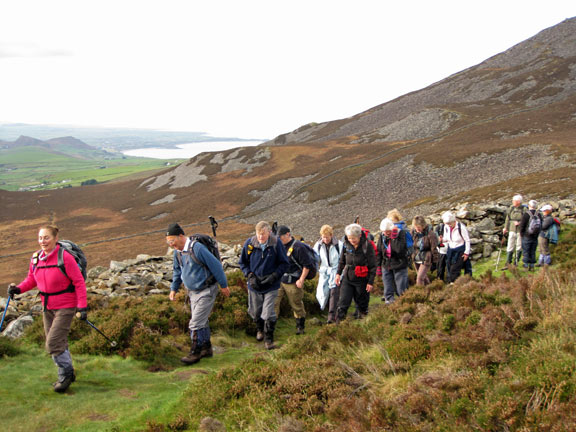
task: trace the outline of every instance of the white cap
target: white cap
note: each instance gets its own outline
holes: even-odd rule
[[[544,205],[540,210],[543,211],[552,211],[553,209],[553,207],[549,204]]]

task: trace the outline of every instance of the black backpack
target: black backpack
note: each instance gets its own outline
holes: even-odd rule
[[[297,242],[303,246],[303,248],[309,256],[310,261],[314,262],[314,266],[310,267],[307,275],[305,280],[309,280],[315,278],[318,272],[319,267],[320,263],[320,257],[318,253],[311,246],[306,243],[297,241],[295,240],[293,245],[288,249],[287,254],[288,256],[298,268],[302,271],[303,267],[299,264],[293,256],[292,253]]]
[[[57,266],[64,275],[70,279],[66,272],[63,256],[65,250],[72,255],[76,262],[85,281],[87,277],[87,260],[85,255],[82,250],[78,245],[73,242],[69,240],[60,240],[57,244],[61,246],[58,252],[58,262]],[[40,251],[34,253],[33,258],[33,267],[35,271],[38,262],[38,258]],[[54,266],[42,266],[42,268],[48,268]]]

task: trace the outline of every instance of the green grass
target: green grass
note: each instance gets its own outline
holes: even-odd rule
[[[129,157],[109,159],[98,158],[94,159],[81,159],[67,155],[54,153],[40,147],[25,147],[17,149],[0,150],[1,163],[0,168],[0,188],[12,191],[45,183],[46,185],[35,190],[50,189],[68,186],[78,186],[84,181],[94,179],[101,183],[144,171],[157,170],[165,168],[167,162],[174,164],[181,162],[181,160],[162,160],[147,158]]]
[[[77,380],[66,394],[56,394],[50,384],[56,380],[56,369],[50,357],[41,348],[27,345],[22,348],[22,353],[15,357],[8,357],[0,359],[0,399],[2,406],[2,431],[49,431],[53,430],[84,431],[114,430],[119,431],[142,430],[150,420],[166,422],[173,417],[185,391],[193,380],[213,373],[223,367],[236,364],[259,350],[255,343],[229,350],[210,359],[204,359],[194,367],[179,367],[169,372],[147,372],[145,363],[116,356],[74,355]]]

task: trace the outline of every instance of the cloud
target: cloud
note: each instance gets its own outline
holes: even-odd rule
[[[75,56],[73,52],[68,50],[47,48],[29,43],[4,43],[0,42],[0,58],[41,58],[64,57],[70,57]]]

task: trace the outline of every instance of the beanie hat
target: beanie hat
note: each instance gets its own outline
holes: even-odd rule
[[[288,226],[282,225],[278,227],[278,231],[277,232],[278,236],[281,236],[291,232],[290,228]]]
[[[184,231],[183,230],[178,223],[174,223],[169,225],[168,230],[167,228],[166,236],[175,236],[184,235]]]

